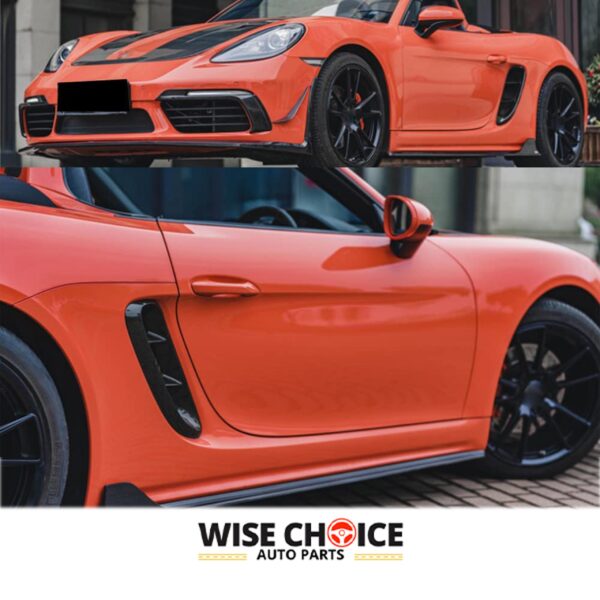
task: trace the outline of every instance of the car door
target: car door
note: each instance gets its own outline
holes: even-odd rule
[[[309,435],[423,423],[460,418],[468,387],[476,335],[475,304],[471,283],[462,268],[434,243],[426,243],[411,260],[396,259],[385,236],[210,224],[160,221],[180,290],[178,320],[188,349],[212,406],[230,426],[251,434],[269,436]]]
[[[414,30],[414,22],[406,22],[401,28],[403,55],[404,88],[403,107],[403,130],[414,131],[446,131],[475,130],[483,127],[496,117],[508,70],[508,58],[501,48],[495,48],[494,43],[499,37],[484,31],[469,31],[460,29],[438,30],[428,38],[421,38]]]

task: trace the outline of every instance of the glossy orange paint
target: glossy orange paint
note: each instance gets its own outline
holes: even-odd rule
[[[600,300],[600,272],[595,264],[573,252],[542,242],[439,233],[427,239],[411,260],[395,257],[385,235],[360,235],[161,222],[118,215],[79,203],[59,181],[57,169],[24,170],[22,177],[52,198],[56,208],[33,207],[0,199],[0,301],[31,317],[53,337],[68,358],[82,390],[90,432],[90,471],[86,504],[99,505],[104,486],[125,481],[133,483],[159,503],[459,452],[483,450],[487,443],[491,413],[505,352],[522,317],[540,297],[559,287],[573,286]],[[161,305],[204,429],[196,441],[179,436],[166,422],[147,384],[128,335],[123,313],[130,302],[152,298]],[[369,188],[353,173],[341,171],[368,192]],[[372,200],[383,206],[383,198],[372,191]]]
[[[468,152],[517,153],[528,141],[536,138],[536,119],[538,100],[543,83],[553,70],[562,69],[570,72],[578,83],[587,108],[587,88],[584,77],[569,50],[557,40],[539,35],[490,32],[468,24],[461,30],[439,30],[427,39],[420,38],[412,28],[401,24],[410,0],[400,0],[392,19],[387,24],[324,16],[285,20],[303,23],[307,30],[305,36],[287,52],[275,58],[252,62],[222,64],[211,62],[217,54],[238,40],[230,40],[191,58],[156,62],[80,65],[74,64],[94,49],[133,32],[112,32],[83,37],[65,63],[56,73],[41,73],[26,90],[25,97],[44,96],[51,105],[57,103],[57,87],[60,82],[72,82],[126,79],[131,83],[132,108],[147,110],[154,124],[153,133],[74,135],[53,133],[43,138],[26,135],[32,152],[37,150],[53,156],[130,156],[135,155],[170,156],[228,150],[243,154],[245,149],[282,144],[296,152],[309,152],[310,138],[307,125],[311,89],[320,69],[302,59],[327,59],[341,50],[358,48],[372,56],[384,75],[389,101],[389,152],[457,153]],[[159,97],[165,90],[244,90],[255,94],[263,105],[273,125],[271,130],[256,133],[182,134],[173,127],[160,107]],[[504,83],[509,70],[515,64],[526,68],[526,84],[516,113],[506,124],[498,125],[496,121]],[[170,30],[138,41],[127,47],[126,52],[133,59],[179,36],[211,27],[211,23]],[[119,58],[126,50],[116,50],[110,58]]]

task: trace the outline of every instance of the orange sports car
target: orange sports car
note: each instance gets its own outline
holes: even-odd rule
[[[0,176],[0,446],[3,505],[136,505],[148,503],[177,506],[232,503],[465,461],[478,461],[477,468],[497,477],[535,478],[556,474],[584,457],[600,437],[600,270],[591,260],[561,247],[536,241],[477,236],[434,230],[429,209],[403,197],[382,197],[354,173],[344,170],[109,169],[72,167],[62,169],[33,169]]]
[[[91,35],[65,43],[52,56],[46,68],[28,88],[20,113],[22,130],[30,145],[24,151],[60,159],[72,166],[147,164],[154,159],[216,154],[254,157],[269,162],[291,161],[325,167],[377,165],[383,157],[506,155],[522,166],[575,166],[580,160],[587,117],[587,85],[571,52],[555,38],[490,30],[468,23],[457,0],[239,0],[207,23],[153,32],[119,31]]]

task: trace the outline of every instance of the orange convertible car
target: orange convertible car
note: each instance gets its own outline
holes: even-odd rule
[[[424,206],[401,197],[384,198],[348,171],[73,169],[27,170],[0,178],[0,443],[3,504],[156,504],[180,506],[229,503],[470,460],[494,476],[535,477],[552,475],[579,461],[594,445],[600,436],[600,271],[592,261],[564,248],[536,241],[473,236],[433,230],[431,214]]]
[[[29,87],[20,110],[22,129],[30,144],[26,151],[57,158],[74,165],[146,163],[155,158],[211,154],[248,156],[274,162],[293,160],[327,167],[376,165],[385,156],[507,155],[520,165],[573,166],[580,160],[587,113],[587,86],[574,58],[563,44],[549,37],[490,30],[468,24],[457,0],[278,0],[239,0],[206,24],[145,33],[124,31],[102,33],[67,42],[54,53],[45,70]]]

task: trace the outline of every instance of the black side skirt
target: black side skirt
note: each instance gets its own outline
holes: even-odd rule
[[[401,463],[302,480],[201,497],[167,503],[161,506],[180,508],[184,507],[223,506],[255,501],[297,493],[301,493],[323,488],[348,484],[421,470],[481,459],[485,456],[485,451],[472,451]],[[131,483],[122,483],[105,487],[104,505],[111,507],[132,507],[159,506],[138,488]]]

